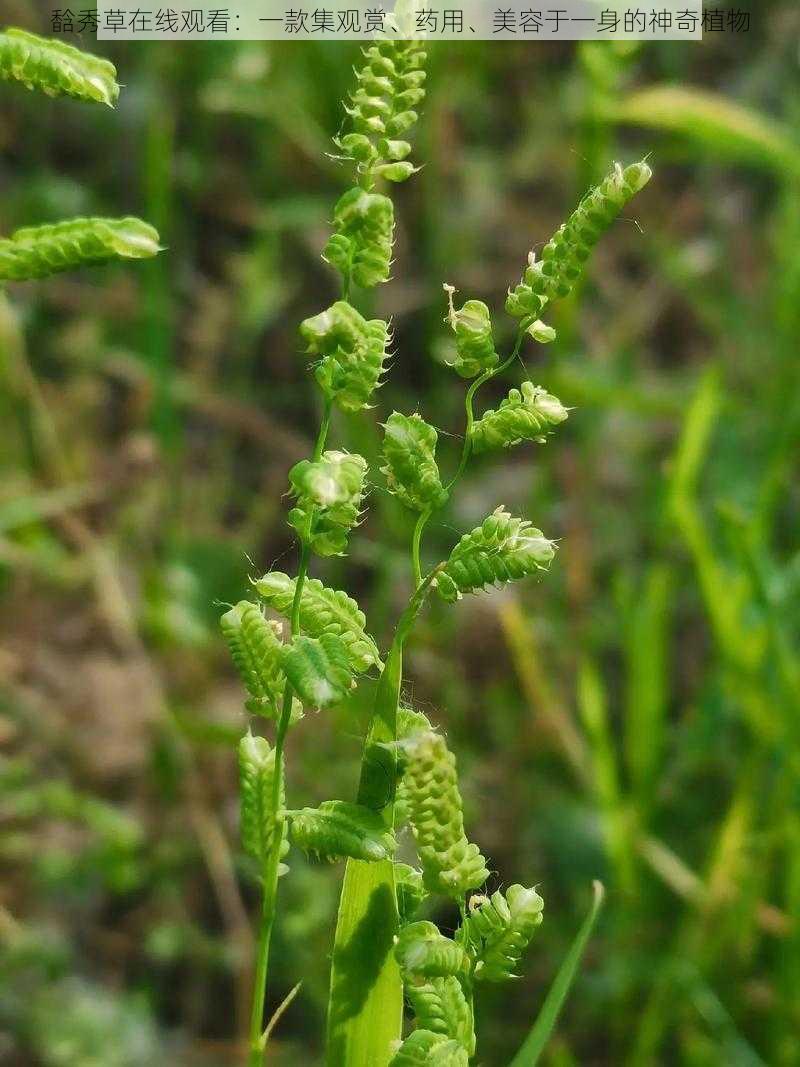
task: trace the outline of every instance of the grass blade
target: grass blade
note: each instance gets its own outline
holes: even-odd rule
[[[392,1043],[401,1036],[403,998],[401,976],[392,951],[398,920],[392,861],[370,863],[349,859],[346,867],[335,936],[328,1017],[327,1067],[381,1067],[390,1061]],[[402,641],[396,640],[387,658],[376,695],[375,713],[366,743],[358,801],[381,810],[382,803],[387,826],[392,826],[394,801],[392,788],[394,760],[391,750],[381,747],[396,741],[396,718],[402,672]]]
[[[550,1038],[561,1009],[571,987],[603,902],[604,890],[602,884],[596,880],[593,884],[593,899],[589,912],[557,974],[534,1025],[522,1046],[508,1067],[534,1067],[542,1053]]]
[[[394,878],[394,866],[390,860],[371,863],[349,859],[346,866],[334,944],[328,1014],[326,1067],[386,1067],[392,1057],[395,1043],[402,1035],[403,985],[392,947],[399,925]],[[433,571],[416,591],[399,622],[376,692],[374,714],[366,739],[357,801],[381,813],[388,828],[393,827],[396,768],[397,714],[402,677],[404,643],[428,593],[437,571]]]
[[[763,114],[716,94],[685,86],[657,85],[629,95],[611,108],[609,117],[617,122],[663,129],[683,136],[719,156],[724,156],[738,163],[748,163],[772,168],[780,174],[796,177],[800,172],[800,150],[790,130]]]

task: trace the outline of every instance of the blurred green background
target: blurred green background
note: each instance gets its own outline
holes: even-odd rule
[[[542,243],[609,163],[650,154],[656,177],[599,247],[581,293],[555,310],[556,344],[528,350],[529,375],[576,410],[547,445],[476,463],[424,548],[430,563],[499,502],[525,514],[561,543],[557,563],[542,582],[428,611],[409,649],[407,695],[445,729],[459,757],[471,834],[492,859],[499,883],[538,884],[547,913],[518,984],[479,997],[479,1063],[505,1065],[522,1038],[587,907],[591,878],[607,883],[608,903],[547,1057],[547,1065],[800,1065],[800,493],[798,489],[800,426],[800,10],[794,1],[760,2],[748,33],[714,32],[697,44],[454,43],[430,47],[429,96],[415,141],[422,172],[399,190],[395,278],[360,307],[394,319],[397,356],[375,412],[335,419],[334,438],[375,460],[381,419],[394,407],[420,411],[441,429],[443,466],[457,462],[464,386],[445,368],[444,280],[496,307],[498,343],[507,347],[512,324],[499,310],[531,247]],[[215,1067],[239,1062],[251,964],[249,924],[258,893],[237,842],[235,744],[244,727],[240,691],[217,633],[218,604],[242,597],[250,574],[295,564],[283,497],[288,466],[309,452],[317,410],[295,327],[336,298],[335,278],[319,258],[333,204],[347,179],[328,153],[357,50],[348,44],[94,44],[117,63],[125,87],[117,111],[40,98],[8,85],[0,90],[0,230],[80,214],[139,214],[158,226],[168,250],[154,262],[88,271],[10,288],[0,299],[0,829],[0,1062],[11,1067],[111,1067],[163,1063]],[[276,1064],[318,1063],[340,867],[313,868],[296,855],[283,885],[269,1007],[304,981],[275,1038]],[[409,589],[407,519],[379,487],[347,560],[318,563],[315,574],[354,592],[383,642]],[[298,805],[353,792],[370,687],[342,714],[311,717],[291,736],[290,789]],[[7,0],[1,21],[50,32],[43,5]],[[487,390],[486,407],[523,376],[521,366]]]

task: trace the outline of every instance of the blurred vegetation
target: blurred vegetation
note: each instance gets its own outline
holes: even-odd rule
[[[800,471],[800,113],[797,4],[754,4],[750,34],[710,33],[701,44],[440,44],[430,49],[432,68],[418,154],[426,167],[400,194],[396,280],[376,297],[375,313],[394,316],[397,356],[378,410],[338,422],[346,444],[374,459],[379,418],[424,396],[424,412],[447,435],[461,432],[460,386],[445,368],[444,280],[498,308],[530,245],[543,241],[608,162],[652,152],[655,180],[597,253],[580,304],[558,305],[559,339],[532,368],[532,377],[576,409],[554,449],[519,450],[489,476],[475,463],[456,511],[437,527],[441,549],[500,502],[519,507],[562,546],[552,574],[532,588],[429,612],[408,653],[409,696],[448,731],[460,759],[471,831],[510,882],[538,880],[547,917],[514,994],[482,995],[480,1063],[504,1065],[520,1042],[585,912],[593,876],[607,883],[607,905],[546,1061],[550,1066],[800,1064]],[[159,227],[168,253],[135,269],[112,267],[10,288],[0,301],[0,745],[0,1061],[12,1067],[112,1067],[163,1062],[209,1066],[236,1063],[246,1012],[254,881],[238,846],[234,749],[245,720],[217,630],[218,604],[239,599],[250,575],[295,551],[281,501],[289,465],[308,452],[312,412],[295,324],[332,300],[335,281],[318,256],[342,177],[327,153],[355,53],[347,44],[115,44],[107,49],[127,87],[116,114],[3,89],[0,116],[1,231],[70,214],[138,213]],[[318,1062],[339,868],[314,869],[295,859],[285,883],[273,965],[275,1006],[299,979],[304,983],[273,1038],[283,1064]],[[408,589],[406,518],[375,489],[368,520],[352,543],[353,588],[382,639]],[[353,791],[368,700],[365,692],[343,713],[311,719],[293,737],[291,789],[307,803]],[[48,33],[40,4],[6,0],[3,20]],[[319,575],[337,583],[335,559]]]

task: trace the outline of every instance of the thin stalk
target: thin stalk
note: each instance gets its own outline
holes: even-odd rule
[[[448,491],[455,485],[464,473],[471,451],[471,433],[474,421],[473,406],[474,397],[481,386],[491,379],[504,372],[518,356],[526,331],[528,320],[524,319],[521,323],[512,352],[506,360],[496,367],[486,371],[471,384],[467,391],[465,399],[466,422],[463,448],[459,464],[455,474],[446,487]]]
[[[415,525],[412,540],[411,552],[413,573],[414,577],[414,588],[418,589],[422,580],[420,557],[420,545],[422,533],[427,522],[431,514],[432,509],[429,507],[421,512]]]
[[[486,371],[472,382],[465,395],[465,413],[466,417],[463,447],[458,467],[453,477],[445,488],[449,492],[462,476],[467,465],[471,452],[471,439],[474,416],[473,404],[478,389],[489,380],[505,371],[518,356],[525,333],[530,320],[524,319],[521,323],[512,352],[507,359],[496,367]],[[419,587],[422,579],[420,563],[420,547],[422,535],[434,509],[429,507],[419,515],[413,534],[411,554],[415,588]]]
[[[284,834],[284,818],[280,803],[284,780],[284,747],[290,721],[294,694],[288,680],[285,686],[281,714],[276,732],[275,749],[275,768],[271,806],[274,830],[263,874],[263,889],[261,914],[257,942],[255,980],[250,1025],[248,1067],[261,1067],[267,1034],[262,1035],[263,1015],[266,994],[271,936],[275,918],[281,850]],[[309,513],[301,550],[290,619],[291,637],[296,636],[300,628],[300,611],[303,588],[307,574],[311,553],[309,546],[314,517],[313,507]],[[313,455],[313,462],[320,459],[327,439],[331,415],[331,402],[327,397]]]
[[[471,452],[471,433],[474,421],[473,402],[478,389],[487,381],[491,379],[500,369],[505,368],[518,351],[518,344],[514,353],[506,363],[496,370],[487,370],[472,382],[466,393],[465,400],[465,406],[466,420],[463,446],[459,464],[453,477],[446,487],[448,491],[456,484],[464,472]]]

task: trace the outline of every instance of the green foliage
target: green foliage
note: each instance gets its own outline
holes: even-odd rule
[[[361,456],[337,451],[326,451],[318,461],[303,460],[292,468],[288,477],[298,504],[289,513],[288,520],[311,550],[320,556],[341,555],[345,552],[349,532],[358,521],[365,489],[367,463]]]
[[[510,1067],[536,1067],[544,1050],[548,1044],[561,1010],[577,973],[583,955],[603,904],[604,892],[603,885],[595,880],[593,884],[593,899],[589,912],[577,933],[562,963],[538,1015],[522,1046],[511,1062]]]
[[[306,808],[289,813],[291,841],[305,851],[321,859],[336,860],[349,857],[354,859],[373,862],[391,857],[396,846],[393,833],[387,829],[380,815],[362,805],[336,800],[324,802],[317,808]]]
[[[494,368],[499,362],[499,356],[495,350],[490,313],[486,304],[479,300],[467,300],[457,312],[453,302],[454,286],[445,285],[449,303],[448,321],[455,333],[456,345],[456,356],[452,365],[459,375],[465,378],[472,378]]]
[[[309,636],[318,638],[328,634],[338,637],[345,647],[352,670],[363,672],[381,663],[377,647],[365,630],[366,620],[355,601],[343,591],[330,589],[317,579],[307,579],[303,584],[299,608],[300,627]],[[281,572],[271,571],[255,582],[257,594],[274,610],[285,617],[290,617],[296,588],[295,580]]]
[[[111,62],[88,54],[64,42],[42,37],[16,28],[9,28],[0,35],[0,78],[7,81],[17,81],[29,89],[42,92],[49,96],[67,96],[82,100],[97,102],[113,107],[119,94],[115,67]]]
[[[474,973],[476,980],[500,982],[516,977],[515,970],[536,929],[542,923],[544,902],[535,889],[513,884],[504,894],[499,889],[489,897],[473,897],[469,903],[469,913],[466,924],[467,937],[477,957]]]
[[[285,676],[281,663],[283,650],[282,627],[280,623],[266,619],[258,606],[248,601],[241,601],[221,616],[220,625],[233,661],[250,696],[245,705],[249,711],[275,719],[279,718],[285,683]],[[295,720],[302,715],[302,709],[296,700],[293,715]]]
[[[470,438],[473,450],[478,453],[496,448],[509,448],[523,441],[544,441],[543,435],[568,417],[568,412],[557,398],[529,381],[524,381],[519,389],[513,388],[497,409],[490,409],[473,424]]]
[[[240,832],[244,851],[263,866],[269,853],[276,828],[275,814],[272,803],[275,777],[275,752],[264,737],[254,735],[249,732],[240,740],[238,752],[240,791]],[[288,844],[284,839],[281,843],[281,853],[285,854]],[[283,804],[283,790],[281,790],[281,804]]]
[[[432,922],[415,920],[426,892],[447,896],[464,910],[467,893],[482,886],[489,874],[485,858],[466,837],[454,756],[423,714],[399,708],[404,644],[432,587],[446,600],[543,571],[553,559],[554,545],[529,523],[499,508],[455,546],[448,560],[424,576],[420,552],[424,528],[463,473],[471,453],[538,439],[568,416],[565,407],[548,391],[526,382],[476,422],[472,407],[478,388],[517,359],[526,333],[542,344],[555,340],[555,330],[536,317],[551,299],[569,293],[599,233],[650,176],[645,163],[615,172],[590,193],[545,248],[543,266],[532,261],[508,308],[522,319],[510,354],[503,361],[496,350],[489,307],[472,299],[456,310],[451,286],[448,321],[455,335],[455,369],[461,377],[475,379],[465,392],[466,431],[457,473],[445,488],[436,461],[437,431],[419,415],[391,414],[384,425],[383,470],[389,491],[418,516],[410,543],[414,591],[397,625],[379,684],[365,744],[356,806],[338,801],[287,813],[292,839],[315,856],[347,859],[334,951],[329,1011],[327,1061],[330,1067],[385,1067],[400,1035],[401,976],[417,1020],[417,1031],[401,1048],[393,1062],[466,1063],[475,1050],[472,1000],[473,978],[510,978],[541,915],[541,897],[518,886],[477,903],[454,940],[443,935]],[[344,700],[354,685],[353,671],[382,665],[358,607],[345,594],[327,589],[307,575],[311,554],[343,554],[362,507],[367,467],[362,457],[326,448],[333,407],[356,413],[371,403],[385,365],[389,331],[384,320],[367,321],[350,301],[351,284],[367,288],[389,279],[395,208],[375,183],[402,180],[413,173],[407,142],[398,139],[417,118],[414,108],[423,97],[420,46],[406,42],[380,41],[367,49],[347,110],[352,126],[335,140],[340,156],[355,164],[355,182],[334,208],[334,231],[323,254],[342,274],[341,300],[303,322],[300,329],[326,402],[313,456],[293,466],[289,478],[295,505],[288,519],[301,538],[298,579],[270,573],[255,584],[261,597],[291,622],[291,644],[279,652],[287,681],[276,740],[276,764],[280,766],[292,692],[308,705],[324,706]],[[261,937],[249,1067],[259,1065],[263,1042],[257,1024],[265,986],[266,956],[275,908],[274,877],[265,876],[265,938]],[[392,863],[395,825],[410,824],[422,870]]]
[[[367,406],[380,382],[386,360],[389,331],[387,323],[382,320],[365,320],[347,301],[339,300],[325,311],[305,320],[300,327],[300,333],[307,345],[309,354],[320,358],[315,369],[315,377],[324,394],[345,412],[356,412]]]
[[[437,590],[445,601],[456,601],[463,594],[526,577],[548,567],[555,554],[555,545],[528,522],[512,516],[500,506],[481,525],[461,538],[435,580]]]
[[[432,978],[466,974],[470,962],[463,948],[453,940],[442,935],[434,923],[427,921],[419,921],[404,926],[398,936],[395,948],[395,954],[402,973],[413,977]]]
[[[355,685],[347,649],[341,638],[332,633],[324,633],[318,638],[298,634],[282,652],[282,665],[289,682],[303,704],[315,708],[324,708],[341,702]]]
[[[438,436],[436,430],[417,413],[407,416],[394,411],[384,425],[383,457],[386,465],[380,469],[386,478],[388,488],[405,506],[420,512],[433,507],[439,507],[447,500],[447,491],[443,488],[435,458],[436,447]]]
[[[464,833],[462,802],[457,781],[455,757],[442,737],[432,731],[411,738],[403,744],[406,761],[404,774],[409,820],[422,865],[424,885],[429,891],[460,899],[467,891],[480,887],[489,876],[484,858],[475,844],[469,842]]]
[[[134,995],[120,996],[112,990],[74,978],[68,978],[55,983],[49,983],[26,1009],[30,1014],[29,1025],[37,1062],[49,1067],[132,1067],[162,1060],[167,1054],[159,1040],[155,1024],[144,999]]]
[[[508,313],[518,318],[537,316],[551,300],[568,295],[581,275],[595,243],[632,197],[646,185],[652,173],[646,162],[642,161],[623,168],[619,163],[602,182],[587,193],[567,220],[546,244],[539,262],[532,251],[521,282],[509,293],[506,305]]]
[[[151,258],[160,251],[158,233],[150,226],[133,216],[119,219],[93,218],[79,218],[54,224],[19,229],[10,238],[0,239],[0,280],[20,281],[46,277],[56,273],[105,262],[116,258],[131,259]]]
[[[416,1030],[405,1040],[391,1061],[390,1067],[467,1067],[469,1059],[468,1053],[459,1042],[426,1030]]]
[[[608,105],[608,117],[622,123],[665,130],[682,135],[709,152],[711,158],[725,157],[735,162],[751,163],[769,168],[778,175],[800,175],[800,151],[794,131],[773,118],[716,93],[695,86],[664,84],[647,86]]]

